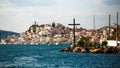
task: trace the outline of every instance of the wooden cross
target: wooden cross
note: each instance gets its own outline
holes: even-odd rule
[[[75,25],[81,25],[79,24],[75,24],[75,17],[73,20],[73,24],[67,24],[69,25],[73,25],[73,29],[74,37],[73,43],[74,41],[74,47],[75,45],[75,39],[76,41],[75,36]]]

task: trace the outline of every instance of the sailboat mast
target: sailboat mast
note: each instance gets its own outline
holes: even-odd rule
[[[110,25],[111,19],[111,15],[109,13],[109,30],[108,37],[110,37]]]
[[[117,14],[117,21],[116,32],[116,42],[118,46],[118,11]]]
[[[95,16],[93,16],[93,27],[95,31],[96,29],[95,20]]]

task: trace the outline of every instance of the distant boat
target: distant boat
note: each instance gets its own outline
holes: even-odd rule
[[[40,43],[35,43],[35,45],[38,45]]]
[[[39,43],[37,43],[31,42],[30,45],[39,45]]]
[[[56,42],[55,45],[59,45],[63,43],[60,42]]]
[[[16,43],[12,43],[14,44],[18,44],[17,41]]]
[[[26,45],[28,43],[23,43]]]
[[[7,44],[11,44],[13,43],[9,43]]]
[[[58,45],[60,43],[56,42],[55,44]]]
[[[32,45],[36,43],[31,42],[30,44]]]

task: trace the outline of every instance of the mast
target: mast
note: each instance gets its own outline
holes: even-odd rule
[[[73,24],[74,28],[74,46],[75,44],[75,39],[76,41],[75,36],[75,19],[74,17],[73,22],[74,26]]]
[[[116,32],[116,43],[118,46],[118,11],[117,13],[117,21]]]
[[[93,16],[93,25],[95,31],[96,29],[95,20],[95,16]]]
[[[108,37],[110,37],[110,25],[111,19],[111,15],[109,13],[109,25],[108,23],[109,27]]]

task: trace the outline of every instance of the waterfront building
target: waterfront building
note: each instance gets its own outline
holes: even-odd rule
[[[26,43],[49,43],[53,42],[51,43],[62,42],[72,42],[73,40],[73,29],[69,28],[70,27],[65,27],[65,26],[59,23],[55,24],[54,22],[52,25],[48,24],[44,24],[40,25],[39,26],[36,22],[36,20],[33,25],[30,26],[28,30],[20,34],[20,36],[11,36],[6,39],[2,40],[2,43],[5,43],[6,41],[6,40],[11,43],[17,43],[21,44]],[[81,27],[81,28],[78,29],[78,27],[75,31],[75,36],[77,41],[78,40],[82,37],[80,36],[89,37],[91,42],[98,42],[102,44],[103,41],[107,41],[108,35],[108,31],[109,31],[107,27],[102,28],[97,30],[98,29],[94,30],[93,29],[89,30],[85,29]],[[111,27],[110,30],[110,35],[111,37],[114,36],[113,32],[115,31],[113,27]]]

